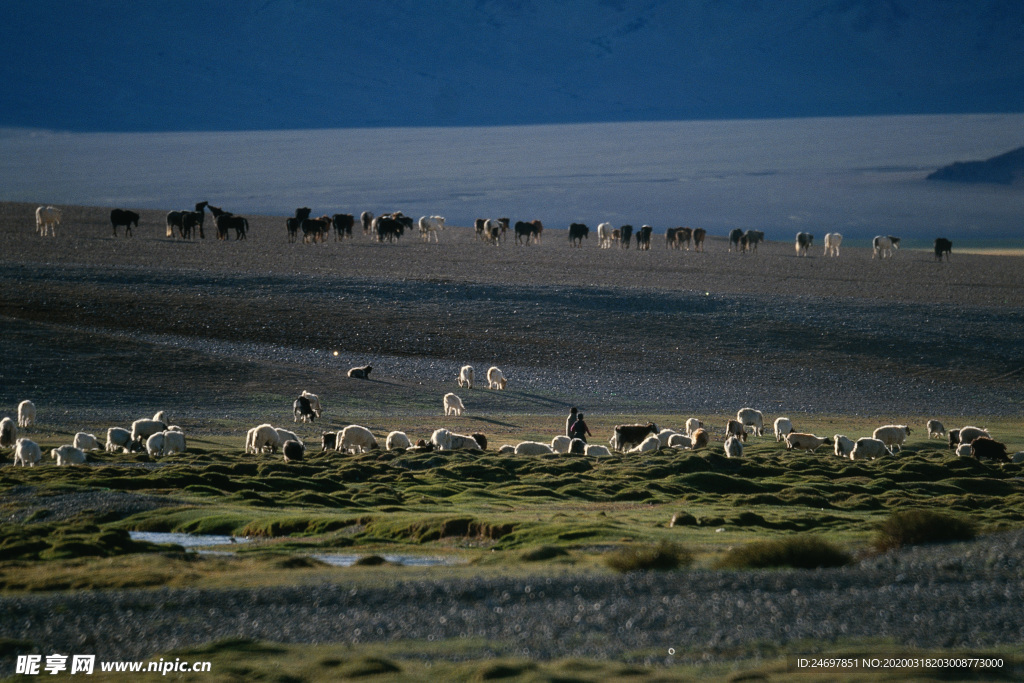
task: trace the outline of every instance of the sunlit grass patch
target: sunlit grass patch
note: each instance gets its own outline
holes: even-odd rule
[[[873,541],[875,549],[882,552],[911,545],[972,540],[976,534],[976,527],[973,521],[965,517],[932,510],[919,510],[896,511],[879,526]]]
[[[611,552],[605,558],[606,565],[615,570],[623,573],[632,571],[649,570],[667,571],[687,567],[693,562],[693,553],[675,542],[662,541],[655,545],[630,545]]]
[[[797,535],[781,538],[749,543],[731,550],[717,563],[718,568],[733,569],[750,569],[788,567],[803,569],[811,569],[843,566],[852,562],[852,555],[834,544],[819,537],[807,535]]]

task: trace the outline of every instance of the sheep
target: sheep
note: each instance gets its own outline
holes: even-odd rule
[[[890,450],[900,451],[902,444],[904,444],[908,435],[911,433],[911,429],[905,425],[888,425],[877,428],[873,433],[873,438],[883,441]]]
[[[165,411],[161,410],[154,414],[152,420],[159,422],[164,422],[164,423],[168,422]]]
[[[319,397],[316,395],[311,393],[304,389],[299,396],[305,397],[308,401],[317,418],[320,418],[322,414],[322,409]]]
[[[727,458],[738,458],[742,456],[743,452],[743,442],[735,436],[729,436],[724,443],[724,451]]]
[[[837,434],[833,436],[834,448],[834,452],[837,457],[844,458],[850,458],[855,444],[855,442],[844,435]]]
[[[546,444],[533,441],[524,441],[515,446],[514,453],[517,455],[547,455],[553,453],[552,449]]]
[[[302,443],[292,440],[288,440],[283,445],[282,449],[284,462],[288,463],[293,462],[300,462],[303,460],[304,452],[304,446]]]
[[[81,450],[71,445],[63,445],[58,448],[52,449],[50,454],[52,458],[56,460],[56,466],[62,466],[86,463],[86,454]]]
[[[692,448],[693,442],[690,436],[679,434],[674,434],[668,439],[667,447],[686,449]]]
[[[645,425],[638,424],[630,425],[616,425],[613,430],[613,434],[609,442],[612,448],[621,451],[625,451],[629,446],[642,443],[646,438],[648,434],[657,435],[659,430],[653,422],[650,422]]]
[[[32,425],[36,417],[36,408],[33,402],[29,400],[25,400],[18,404],[17,414],[18,418],[17,423],[20,428],[26,428]]]
[[[288,440],[293,440],[304,444],[301,438],[297,436],[294,432],[281,428],[274,428],[278,435],[278,442],[279,446]]]
[[[322,452],[325,452],[329,450],[335,450],[337,443],[337,432],[332,431],[330,432],[322,432],[322,437],[321,441],[322,447]]]
[[[707,431],[703,429],[698,429],[691,435],[692,449],[695,450],[707,446],[710,440],[710,437]]]
[[[660,447],[666,447],[671,437],[679,434],[673,430],[668,428],[664,428],[658,432],[658,436],[660,443]]]
[[[129,452],[132,446],[131,432],[127,429],[116,427],[110,427],[107,432],[107,438],[105,446],[105,451],[113,453],[119,448],[124,452]]]
[[[558,435],[553,438],[551,444],[551,448],[553,452],[563,454],[568,453],[572,439],[570,437],[563,435]]]
[[[184,433],[180,431],[170,429],[163,432],[164,440],[162,450],[162,455],[169,455],[175,453],[182,453],[186,452],[186,442]]]
[[[301,421],[304,423],[315,421],[317,415],[308,397],[299,395],[293,403],[293,423]]]
[[[165,432],[159,432],[149,436],[146,441],[145,446],[147,454],[152,457],[162,455],[164,443],[164,436]]]
[[[808,452],[812,452],[822,445],[832,445],[832,441],[827,437],[818,437],[812,434],[792,432],[786,435],[786,450],[805,450]]]
[[[747,433],[743,425],[740,421],[730,419],[727,424],[726,429],[726,435],[738,437],[741,441],[745,442],[747,439]]]
[[[434,431],[429,442],[438,450],[452,450],[452,432],[443,428],[441,428]]]
[[[348,377],[353,378],[368,379],[369,375],[373,368],[369,365],[365,366],[359,366],[351,368],[348,372]]]
[[[583,440],[578,438],[573,438],[570,443],[569,453],[575,455],[584,455],[586,448],[587,443]]]
[[[479,432],[476,432],[470,435],[479,445],[481,450],[486,450],[487,448],[488,442],[487,438],[484,434]]]
[[[386,436],[385,446],[386,450],[391,450],[406,449],[412,446],[411,441],[405,433],[400,431],[392,431]]]
[[[657,434],[652,434],[644,439],[640,444],[627,451],[629,453],[643,453],[657,451],[660,447],[660,441]]]
[[[14,446],[17,439],[17,428],[13,420],[8,417],[4,417],[0,422],[0,447],[10,447]]]
[[[450,450],[466,450],[470,449],[475,450],[483,450],[483,448],[476,438],[462,434],[450,433]]]
[[[170,431],[183,432],[183,429],[178,425],[169,425],[166,431]]]
[[[472,365],[466,365],[461,367],[458,379],[458,384],[460,388],[472,389],[474,374],[474,369]]]
[[[79,432],[74,435],[73,443],[74,447],[78,448],[84,451],[97,450],[99,449],[99,443],[94,435],[83,432]]]
[[[874,438],[865,437],[857,440],[851,453],[850,458],[852,460],[873,459],[885,456],[889,456],[893,455],[884,442]]]
[[[972,445],[968,443],[962,443],[964,444],[959,444],[956,448],[955,454],[959,457],[967,457],[972,455]]]
[[[464,409],[464,406],[460,398],[455,393],[448,393],[443,398],[444,411],[445,416],[452,415],[461,416]]]
[[[283,444],[278,433],[272,425],[265,423],[249,430],[247,434],[245,452],[255,454],[263,451],[268,447],[273,454]]]
[[[491,366],[487,372],[488,386],[489,389],[498,390],[505,390],[507,384],[507,380],[504,376],[502,371],[497,366]]]
[[[976,438],[980,436],[991,437],[988,431],[982,428],[967,426],[957,430],[952,430],[948,431],[949,447],[954,450],[958,444],[963,443],[969,444]]]
[[[347,453],[351,447],[352,451],[364,452],[368,450],[379,449],[380,447],[372,433],[369,429],[358,425],[349,425],[339,432],[338,437],[338,450]]]
[[[696,430],[704,427],[703,422],[697,418],[689,418],[685,424],[686,431],[685,432],[687,436],[692,435]]]
[[[33,467],[42,459],[41,450],[38,444],[27,438],[20,438],[15,442],[15,447],[13,464],[16,466],[20,462],[22,466],[28,466]]]
[[[938,438],[944,436],[946,432],[945,428],[940,421],[932,419],[927,421],[926,426],[929,439],[934,438]]]
[[[510,455],[515,453],[515,447],[510,444],[503,444],[498,450],[499,455]]]
[[[611,451],[606,446],[597,444],[587,444],[585,447],[585,456],[611,456]]]
[[[764,429],[764,418],[761,412],[751,408],[743,408],[737,412],[736,420],[745,426],[753,426],[755,436],[762,436]]]
[[[783,417],[778,417],[774,423],[774,432],[777,443],[783,441],[786,435],[794,431],[793,428],[792,423],[789,418]]]
[[[147,438],[152,435],[167,430],[167,424],[162,421],[147,419],[140,419],[133,422],[131,430],[131,435],[132,441],[144,443]]]
[[[970,442],[971,455],[979,460],[985,458],[997,461],[1001,461],[1010,462],[1010,458],[1007,453],[1007,449],[1005,444],[998,442],[988,437],[980,436]]]

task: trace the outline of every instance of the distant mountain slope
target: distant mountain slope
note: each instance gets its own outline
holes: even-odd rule
[[[956,162],[938,170],[927,176],[927,180],[935,180],[964,183],[993,183],[1011,185],[1024,181],[1024,146],[1009,152],[983,161]]]
[[[0,72],[4,84],[0,126],[77,130],[146,131],[529,124],[536,123],[1024,111],[1024,4],[1016,0],[589,0],[565,3],[540,0],[418,0],[321,2],[317,0],[171,0],[68,3],[64,0],[6,0],[0,30]]]

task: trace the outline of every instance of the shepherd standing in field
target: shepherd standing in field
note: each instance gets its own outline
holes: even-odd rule
[[[582,413],[578,413],[577,420],[571,425],[569,436],[574,439],[579,439],[586,443],[586,437],[592,435],[584,420],[584,416]]]
[[[570,408],[570,413],[566,421],[566,426],[565,435],[570,437],[570,439],[572,435],[571,430],[572,425],[576,422],[577,418],[578,410],[576,406]]]

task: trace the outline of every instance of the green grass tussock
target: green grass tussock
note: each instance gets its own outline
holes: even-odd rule
[[[752,569],[788,567],[802,569],[812,569],[843,566],[852,562],[853,558],[851,554],[831,543],[818,537],[809,535],[794,535],[785,538],[754,542],[730,550],[716,565],[721,569]]]
[[[694,560],[692,552],[678,544],[667,541],[662,541],[655,545],[630,545],[608,553],[605,559],[605,564],[614,570],[623,573],[634,571],[651,570],[668,571],[690,566]]]
[[[883,552],[909,545],[965,541],[973,539],[976,534],[975,524],[968,518],[937,511],[916,509],[893,513],[890,517],[879,525],[873,544],[876,550]]]

